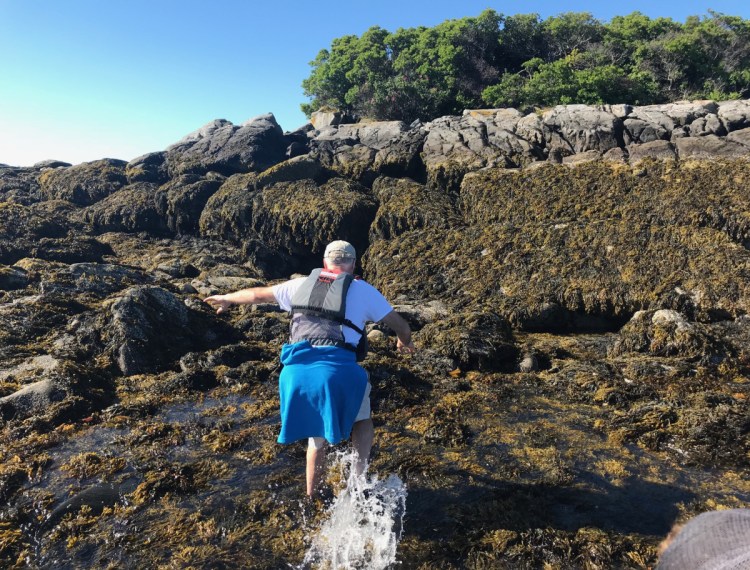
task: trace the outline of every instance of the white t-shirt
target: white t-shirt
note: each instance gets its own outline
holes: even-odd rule
[[[378,322],[390,313],[393,309],[385,298],[375,287],[364,281],[355,279],[351,283],[347,293],[345,317],[362,330],[367,322]],[[274,295],[281,309],[285,311],[291,310],[291,299],[306,278],[302,277],[278,284],[272,287]],[[357,345],[361,335],[349,327],[343,326],[345,342]]]

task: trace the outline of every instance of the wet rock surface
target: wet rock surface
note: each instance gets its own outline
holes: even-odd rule
[[[277,282],[313,268],[331,239],[349,239],[360,251],[360,270],[412,325],[418,353],[397,355],[394,336],[382,325],[370,326],[368,359],[376,435],[371,472],[398,475],[409,489],[398,559],[405,568],[650,568],[656,562],[656,546],[673,524],[705,510],[750,506],[747,470],[750,459],[750,289],[750,205],[748,201],[750,108],[746,101],[700,101],[658,106],[561,107],[527,115],[514,110],[477,110],[423,124],[381,123],[343,125],[344,117],[324,117],[294,133],[283,134],[271,115],[237,126],[217,120],[163,151],[129,162],[106,160],[74,166],[52,162],[25,169],[0,166],[0,565],[4,567],[297,567],[326,514],[322,505],[302,503],[304,444],[278,446],[278,352],[288,332],[288,316],[272,306],[245,306],[217,316],[201,301],[206,295]],[[340,493],[340,476],[330,464],[325,479],[334,494]]]

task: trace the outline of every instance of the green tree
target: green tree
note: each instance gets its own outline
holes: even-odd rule
[[[570,55],[549,63],[537,58],[525,63],[521,72],[517,74],[505,74],[497,85],[487,88],[483,94],[485,101],[492,106],[511,106],[515,107],[536,106],[547,106],[576,103],[589,104],[618,103],[627,100],[635,102],[648,101],[650,94],[643,84],[627,74],[625,70],[611,64],[603,64],[591,55],[574,50]]]
[[[589,13],[576,13],[568,12],[545,20],[543,26],[544,32],[547,37],[547,48],[546,61],[554,61],[562,58],[576,51],[580,52],[586,51],[602,39],[604,32],[604,26]]]
[[[486,85],[497,80],[500,51],[498,36],[501,16],[490,9],[476,17],[447,21],[432,28],[400,29],[392,35],[379,28],[371,28],[360,38],[349,36],[333,42],[330,52],[324,49],[311,64],[313,72],[303,83],[305,95],[313,99],[301,108],[308,114],[326,105],[373,118],[412,120],[417,118],[430,119],[439,115],[460,112],[463,108],[482,104],[481,93]]]
[[[522,15],[507,16],[502,23],[502,29],[499,35],[499,41],[501,49],[501,68],[503,72],[515,73],[520,71],[524,63],[535,58],[544,58],[548,52],[547,43],[547,37],[543,23],[540,19],[538,14],[520,14]]]
[[[304,93],[311,100],[301,106],[307,114],[326,106],[377,119],[425,120],[485,105],[525,107],[573,103],[621,103],[648,104],[688,98],[724,99],[750,96],[750,21],[709,11],[708,16],[690,16],[683,25],[668,18],[652,19],[638,12],[616,17],[604,24],[587,13],[564,13],[541,21],[537,13],[504,16],[488,9],[476,17],[445,21],[437,26],[399,29],[394,34],[375,26],[360,36],[346,36],[336,39],[311,62],[312,72],[303,82]]]

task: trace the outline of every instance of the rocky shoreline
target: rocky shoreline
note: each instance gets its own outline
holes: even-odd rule
[[[300,563],[319,512],[301,524],[301,447],[276,445],[278,351],[287,331],[287,316],[269,306],[246,307],[219,318],[200,300],[207,295],[284,279],[317,266],[327,241],[347,238],[362,252],[361,270],[412,324],[420,352],[412,357],[396,356],[386,330],[370,327],[373,350],[368,359],[377,432],[373,470],[402,476],[409,492],[400,559],[407,568],[533,568],[548,564],[574,568],[646,568],[655,562],[655,547],[674,521],[714,508],[750,506],[750,485],[744,476],[750,459],[750,286],[750,101],[699,101],[647,107],[570,105],[526,114],[513,109],[471,111],[425,123],[343,123],[337,113],[318,113],[309,126],[284,134],[271,114],[238,125],[216,120],[166,149],[129,161],[106,159],[73,166],[51,160],[28,168],[0,167],[0,492],[0,559],[6,567],[226,567],[271,568]]]

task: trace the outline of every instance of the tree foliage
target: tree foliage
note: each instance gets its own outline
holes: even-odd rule
[[[603,24],[588,13],[566,13],[543,20],[536,14],[505,16],[488,9],[476,17],[450,20],[433,27],[403,28],[392,33],[375,26],[360,36],[338,37],[311,62],[312,72],[303,82],[304,94],[311,99],[301,107],[308,114],[323,108],[333,108],[373,119],[428,120],[439,116],[460,113],[463,109],[493,106],[531,107],[573,103],[617,103],[650,104],[693,98],[729,99],[750,96],[750,21],[714,12],[702,17],[690,16],[683,24],[668,18],[652,19],[636,11]]]

